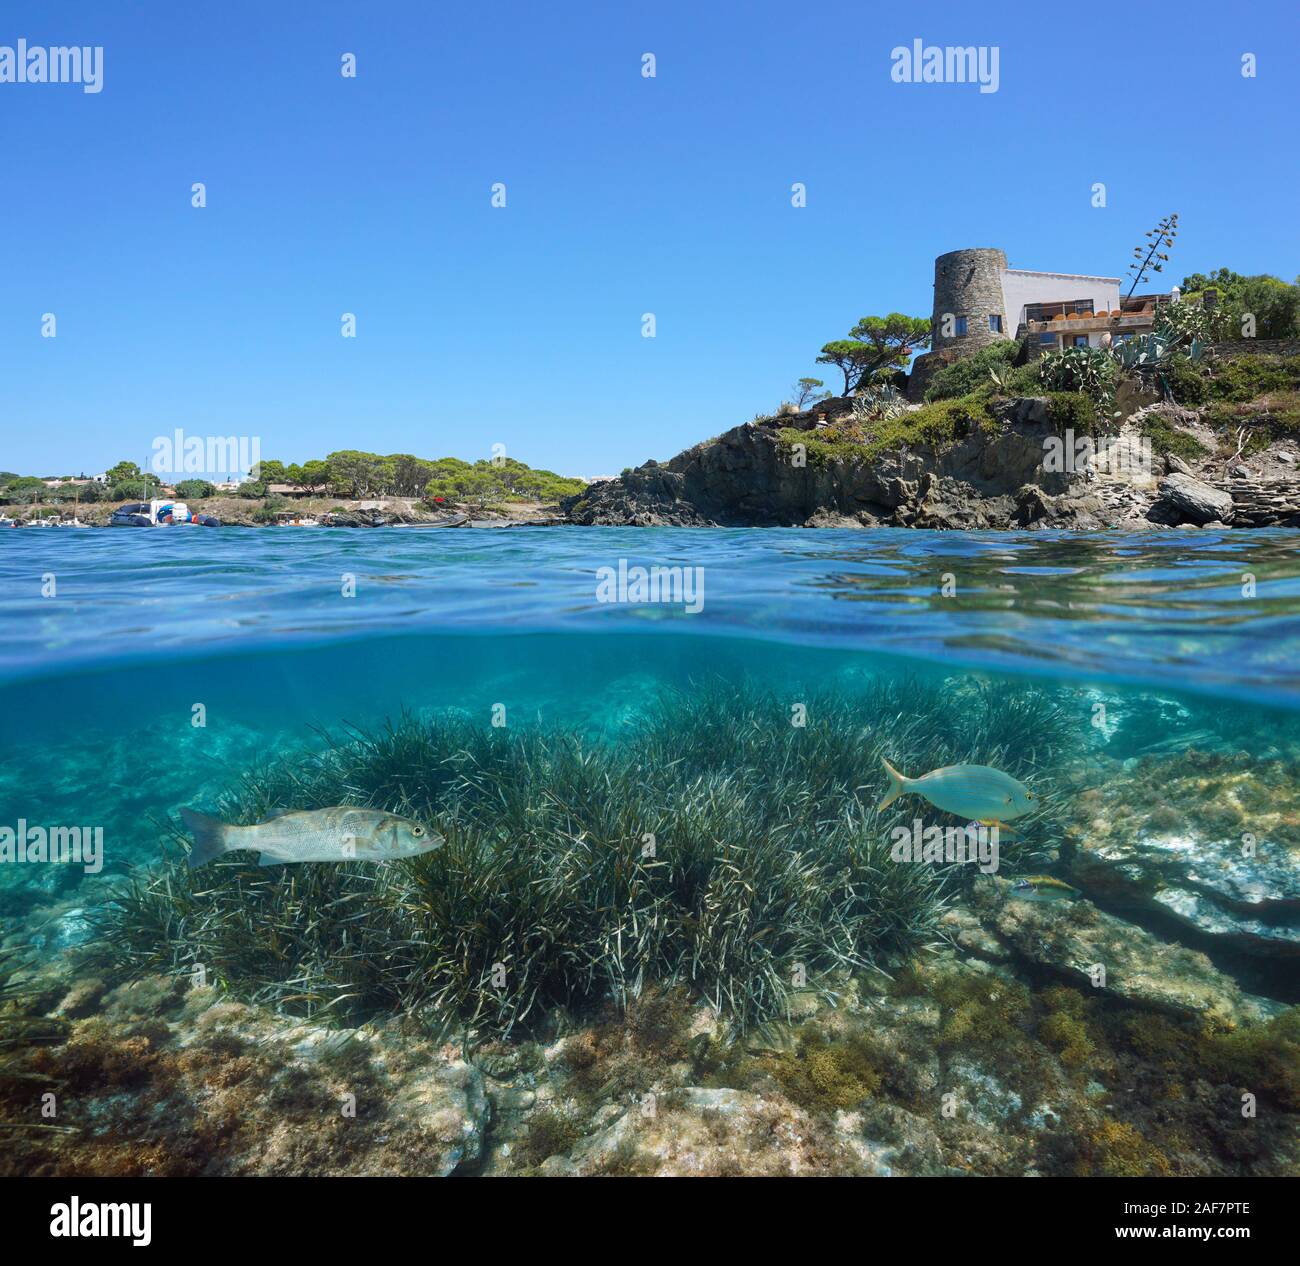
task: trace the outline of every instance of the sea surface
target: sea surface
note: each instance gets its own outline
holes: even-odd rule
[[[1050,687],[1077,713],[1081,737],[1115,760],[1201,742],[1207,732],[1248,753],[1295,729],[1300,702],[1300,532],[1199,532],[981,534],[863,531],[517,528],[506,530],[13,530],[0,533],[0,821],[103,827],[105,868],[91,877],[11,865],[0,878],[10,919],[46,899],[93,896],[96,885],[157,856],[159,829],[185,805],[208,809],[245,770],[353,727],[363,730],[403,716],[454,712],[487,725],[545,724],[612,742],[669,691],[726,681],[795,703],[819,691],[852,693],[891,674],[953,685],[952,728],[964,725],[958,687],[965,679]],[[660,601],[636,601],[635,568],[676,568]],[[633,588],[619,590],[620,567]]]

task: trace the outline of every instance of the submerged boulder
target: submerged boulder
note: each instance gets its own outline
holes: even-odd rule
[[[1083,796],[1073,866],[1075,881],[1107,898],[1116,908],[1145,911],[1182,926],[1197,943],[1224,946],[1285,970],[1300,967],[1300,805],[1295,762],[1279,753],[1241,752],[1209,732],[1183,740],[1188,750],[1144,757],[1112,770],[1107,797]]]
[[[331,1029],[293,1019],[257,1006],[223,1000],[215,988],[187,988],[182,978],[149,977],[104,994],[103,987],[71,992],[60,1003],[65,1038],[32,1054],[32,1073],[61,1083],[60,1119],[69,1132],[21,1135],[26,1155],[11,1154],[9,1165],[14,1172],[76,1172],[88,1175],[301,1175],[346,1176],[447,1175],[478,1165],[491,1112],[481,1072],[453,1049],[402,1033],[398,1024],[372,1029]]]
[[[975,899],[987,925],[1025,961],[1089,992],[1095,990],[1133,1005],[1179,1017],[1199,1017],[1233,1024],[1267,1019],[1282,1010],[1282,1006],[1246,993],[1216,968],[1204,954],[1158,938],[1083,901],[1072,904],[1033,904],[1004,895],[1006,890],[991,884]]]
[[[835,1130],[783,1098],[729,1088],[687,1086],[659,1095],[651,1111],[643,1104],[629,1108],[605,1126],[582,1140],[570,1153],[549,1158],[540,1167],[541,1174],[557,1176],[747,1176],[868,1175],[882,1172]]]

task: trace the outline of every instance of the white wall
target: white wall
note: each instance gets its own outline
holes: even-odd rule
[[[1008,335],[1014,336],[1017,328],[1024,320],[1025,305],[1033,303],[1067,302],[1080,299],[1091,299],[1094,311],[1119,309],[1120,303],[1120,278],[1113,278],[1015,270],[1005,270],[1001,276]]]

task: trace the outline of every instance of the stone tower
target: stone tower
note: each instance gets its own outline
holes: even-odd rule
[[[932,352],[937,353],[950,352],[941,359],[948,360],[968,355],[993,342],[1014,337],[1015,330],[1008,329],[1007,315],[1003,310],[1002,274],[1008,268],[1004,251],[994,248],[974,248],[948,252],[935,260]],[[954,317],[953,334],[944,335],[944,317]],[[992,329],[990,316],[1000,318],[1001,331]],[[965,333],[961,332],[961,318],[965,318]]]
[[[1010,328],[1004,306],[1002,275],[1007,267],[1006,253],[996,248],[971,248],[946,253],[935,260],[934,295],[931,351],[915,360],[908,384],[908,397],[915,401],[921,399],[930,379],[937,370],[998,340],[1014,338],[1015,330]],[[951,333],[944,334],[946,317],[951,317]]]

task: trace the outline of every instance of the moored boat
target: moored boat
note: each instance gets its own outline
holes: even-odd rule
[[[219,520],[212,516],[192,514],[186,503],[169,499],[155,499],[148,502],[127,503],[117,508],[110,517],[110,527],[145,527],[186,525],[219,526]]]

